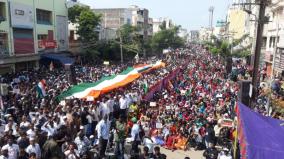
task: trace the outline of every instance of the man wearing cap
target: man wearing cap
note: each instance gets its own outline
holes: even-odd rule
[[[29,142],[30,140],[30,145],[26,148],[26,152],[30,155],[31,153],[35,153],[36,155],[36,159],[40,159],[41,157],[41,150],[39,144],[35,143],[35,139],[34,138],[30,138]]]
[[[132,146],[132,150],[134,153],[138,153],[139,151],[138,145],[139,145],[141,140],[139,134],[141,130],[140,131],[140,127],[138,123],[137,125],[137,118],[135,117],[134,116],[131,120],[134,124],[131,129],[131,136]]]
[[[5,149],[4,146],[1,150],[1,152],[0,159],[8,159],[8,148],[6,147]]]

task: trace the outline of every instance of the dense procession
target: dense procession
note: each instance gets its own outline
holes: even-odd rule
[[[161,148],[173,151],[180,150],[189,151],[204,150],[203,155],[206,159],[230,159],[238,151],[237,146],[233,144],[236,138],[235,107],[237,99],[238,86],[237,82],[232,81],[227,74],[224,66],[218,57],[212,55],[200,45],[190,45],[185,49],[178,49],[162,58],[154,57],[148,60],[140,59],[139,64],[150,64],[161,59],[166,65],[142,72],[138,79],[122,87],[103,93],[97,98],[72,98],[64,99],[58,98],[61,93],[68,90],[73,86],[69,81],[63,69],[52,67],[6,75],[1,77],[1,83],[9,83],[9,93],[1,98],[1,110],[2,114],[1,127],[1,138],[0,142],[2,159],[51,159],[106,158],[104,157],[143,159],[164,159],[168,157],[160,151]],[[75,66],[76,74],[76,81],[79,85],[84,82],[89,83],[100,79],[105,76],[115,75],[126,69],[127,65],[120,65],[99,67],[95,66]],[[234,64],[238,77],[242,79],[242,74],[246,75],[244,67],[238,62]],[[39,87],[38,83],[43,82],[44,87]],[[128,66],[137,65],[129,62]]]

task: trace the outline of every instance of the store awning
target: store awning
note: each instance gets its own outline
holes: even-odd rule
[[[74,59],[65,54],[49,53],[45,54],[42,54],[41,57],[42,59],[46,58],[47,59],[54,60],[58,61],[64,65],[72,65],[75,61]]]

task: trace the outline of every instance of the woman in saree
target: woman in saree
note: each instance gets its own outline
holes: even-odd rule
[[[176,135],[174,133],[170,132],[168,136],[167,136],[165,141],[164,148],[172,150],[174,149],[174,141],[176,137]]]
[[[186,150],[187,146],[187,144],[188,138],[185,137],[181,134],[180,134],[176,137],[175,141],[174,148],[180,150]]]

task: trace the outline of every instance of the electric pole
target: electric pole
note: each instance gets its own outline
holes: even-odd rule
[[[121,15],[119,11],[119,27],[120,25],[119,33],[120,45],[120,49],[121,63],[125,62],[124,61],[123,54],[122,41],[122,36],[121,31],[122,33],[121,27],[122,29],[121,20]]]
[[[213,17],[214,13],[213,15],[214,11],[214,7],[212,5],[209,9],[209,26],[211,31],[211,35],[213,35]]]
[[[252,107],[254,102],[256,101],[258,91],[259,73],[259,66],[261,50],[262,43],[262,39],[264,24],[266,23],[265,18],[265,10],[268,0],[258,0],[259,2],[260,7],[259,8],[258,22],[257,26],[256,43],[254,53],[253,73],[252,78],[252,87],[253,85],[252,92],[252,98],[250,101],[250,107]]]

